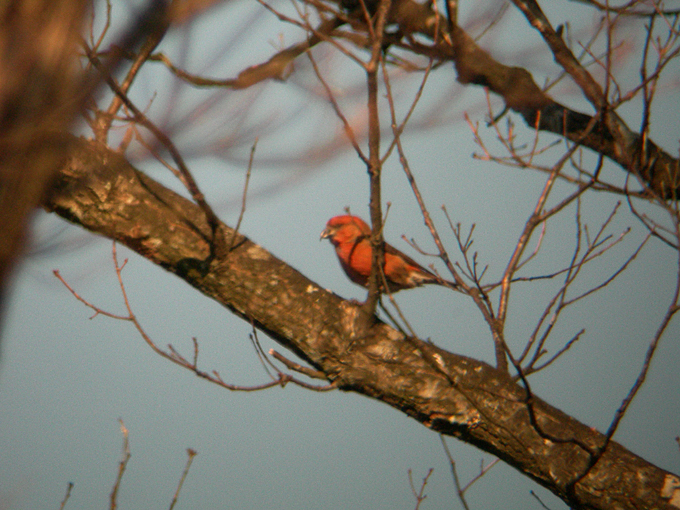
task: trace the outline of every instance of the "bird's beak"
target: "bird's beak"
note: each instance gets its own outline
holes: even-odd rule
[[[329,237],[333,234],[332,230],[330,227],[326,227],[322,232],[320,236],[320,241]]]

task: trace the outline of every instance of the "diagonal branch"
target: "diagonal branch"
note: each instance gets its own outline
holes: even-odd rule
[[[439,42],[429,46],[409,39],[396,45],[412,52],[454,63],[460,83],[482,85],[502,97],[507,107],[520,114],[530,127],[560,135],[609,158],[647,185],[651,193],[667,199],[678,196],[680,191],[680,162],[646,137],[629,129],[623,121],[610,110],[602,110],[605,103],[602,89],[578,63],[555,31],[540,20],[534,9],[526,6],[531,20],[540,26],[549,45],[569,73],[575,76],[584,93],[597,110],[594,116],[572,110],[556,101],[540,88],[526,69],[506,65],[497,61],[460,27],[455,24],[450,32],[446,32],[447,20],[442,17],[438,23],[433,20],[437,14],[424,5],[417,4],[412,0],[402,0],[394,11],[391,22],[407,28],[409,33],[417,33]],[[536,4],[532,1],[515,0],[517,4]],[[594,127],[588,126],[594,121]]]
[[[603,435],[534,397],[528,417],[525,392],[509,375],[476,360],[446,352],[429,343],[407,337],[381,322],[363,320],[361,307],[323,289],[239,233],[231,253],[213,261],[207,272],[195,270],[195,262],[204,260],[209,251],[210,228],[200,207],[137,171],[118,154],[93,142],[79,141],[44,206],[86,229],[116,240],[184,279],[187,283],[241,317],[311,364],[341,390],[352,391],[380,400],[438,432],[460,438],[502,459],[556,494],[575,508],[672,509],[671,497],[680,497],[680,478],[641,459],[612,440],[598,462],[573,487],[569,484],[589,467],[589,455],[579,444],[596,451],[607,441]],[[551,437],[568,438],[563,442],[551,442],[537,432],[530,420],[540,425],[540,430]],[[219,223],[225,237],[233,235],[233,229]]]

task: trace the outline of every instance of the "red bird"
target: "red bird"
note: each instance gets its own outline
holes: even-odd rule
[[[362,286],[367,287],[372,264],[372,248],[370,243],[371,229],[360,217],[349,215],[342,215],[331,218],[327,223],[326,227],[321,234],[321,239],[328,238],[335,247],[336,253],[343,269],[349,278],[354,282]],[[387,243],[384,243],[384,273],[390,293],[431,283],[442,284],[442,280],[409,257]],[[381,292],[385,292],[382,281],[380,281]]]

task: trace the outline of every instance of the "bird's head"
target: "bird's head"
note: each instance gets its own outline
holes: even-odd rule
[[[328,221],[324,230],[322,231],[320,239],[324,239],[328,238],[334,245],[350,242],[355,242],[358,238],[366,237],[371,235],[371,228],[360,217],[349,215],[340,215],[332,218]]]

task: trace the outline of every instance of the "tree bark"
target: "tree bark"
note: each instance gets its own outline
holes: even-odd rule
[[[62,170],[43,207],[89,230],[122,243],[171,272],[248,321],[324,373],[340,390],[357,392],[389,404],[436,431],[456,437],[497,456],[553,492],[574,508],[595,509],[680,509],[680,478],[645,461],[613,441],[591,469],[591,456],[604,442],[603,435],[534,397],[532,407],[536,422],[531,421],[525,391],[507,374],[479,361],[453,354],[415,338],[409,338],[376,319],[365,317],[359,306],[325,290],[258,245],[221,223],[219,236],[214,236],[200,208],[132,167],[122,156],[95,142],[72,139],[69,162]],[[232,249],[211,249],[211,241]]]

